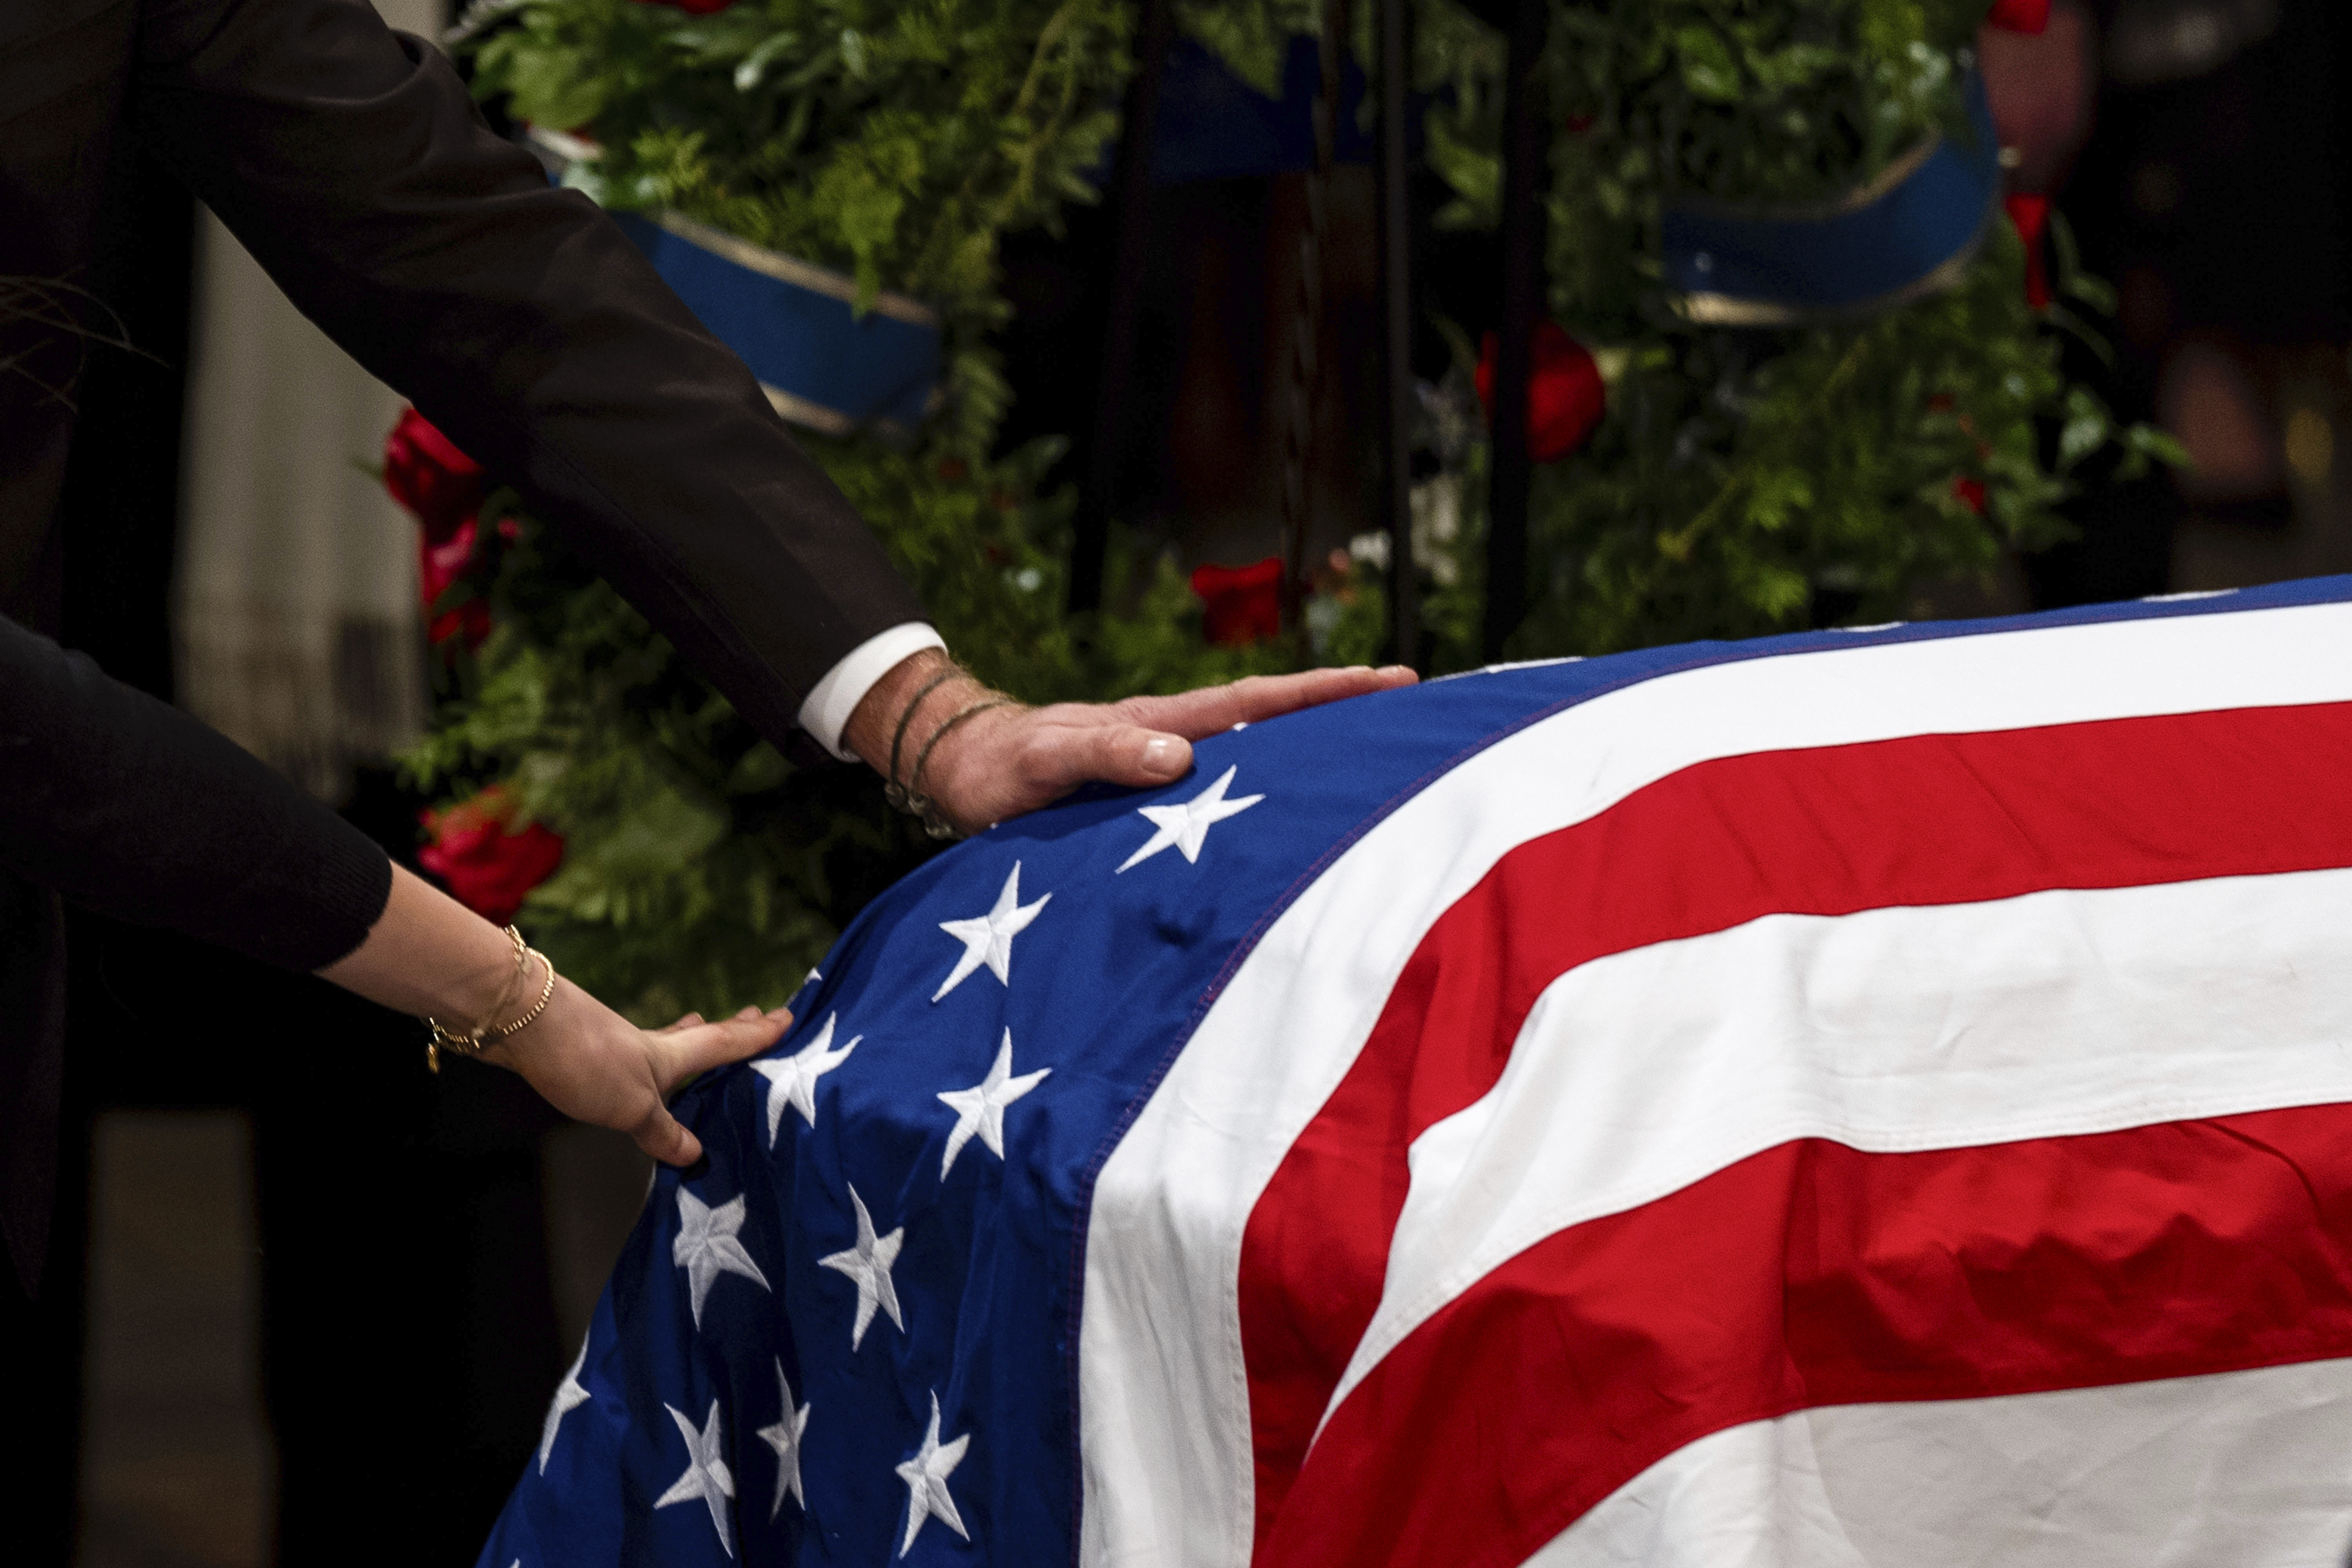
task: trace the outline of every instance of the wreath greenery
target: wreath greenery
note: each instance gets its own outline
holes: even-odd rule
[[[2115,429],[2094,397],[2062,376],[2053,329],[2024,303],[2021,247],[1998,225],[1959,287],[1863,322],[1764,333],[1694,327],[1675,314],[1659,282],[1657,207],[1670,195],[1784,201],[1851,189],[1918,140],[1961,123],[1957,85],[1984,0],[1608,0],[1555,9],[1543,77],[1555,116],[1547,262],[1554,316],[1618,368],[1608,416],[1585,450],[1538,472],[1531,527],[1536,589],[1515,653],[1574,653],[1803,626],[1823,589],[1843,592],[1867,619],[1901,614],[1910,585],[2053,537],[2074,466],[2113,442],[2142,458],[2160,438]],[[1058,444],[996,449],[1009,395],[988,337],[1008,316],[995,276],[999,238],[1091,199],[1130,64],[1132,9],[1118,0],[745,0],[713,13],[630,0],[488,0],[458,29],[480,89],[537,124],[586,130],[601,151],[570,177],[614,207],[664,207],[933,305],[946,325],[945,405],[911,445],[805,438],[916,585],[953,648],[986,679],[1041,701],[1171,690],[1253,671],[1371,658],[1384,637],[1374,560],[1315,616],[1320,655],[1298,637],[1237,649],[1206,644],[1194,601],[1167,559],[1115,550],[1105,615],[1076,622],[1064,612],[1070,498],[1040,489]],[[931,848],[858,769],[797,769],[754,734],[644,621],[501,490],[483,509],[474,562],[449,595],[487,600],[492,631],[477,649],[444,644],[438,721],[407,763],[419,786],[449,796],[497,784],[517,814],[564,835],[562,867],[529,896],[521,919],[569,973],[643,1019],[782,1000],[856,909]],[[1492,226],[1499,185],[1501,39],[1451,0],[1416,0],[1415,87],[1427,96],[1426,158],[1454,195],[1442,224]],[[1428,613],[1441,668],[1474,660],[1485,484],[1465,340],[1425,437],[1444,467],[1423,496],[1459,525],[1431,531]],[[1288,37],[1319,25],[1314,0],[1182,0],[1179,21],[1247,80],[1270,89]],[[2063,298],[2097,307],[2101,286],[2061,266]]]

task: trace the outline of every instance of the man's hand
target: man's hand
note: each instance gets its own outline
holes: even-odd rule
[[[976,679],[958,672],[922,698],[906,728],[898,760],[899,781],[927,795],[955,825],[971,832],[1050,804],[1086,782],[1150,787],[1179,778],[1192,766],[1191,741],[1311,706],[1413,683],[1417,677],[1405,667],[1360,668],[1255,678],[1168,697],[1139,697],[1110,704],[1059,704],[1037,710],[1010,705],[975,714],[943,735],[929,755],[919,783],[908,776],[931,734],[968,705],[991,695]],[[894,737],[911,700],[950,665],[936,649],[904,660],[866,694],[845,731],[851,749],[887,777]]]

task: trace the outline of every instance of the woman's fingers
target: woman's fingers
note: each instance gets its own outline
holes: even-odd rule
[[[777,1042],[790,1028],[793,1016],[781,1007],[763,1014],[755,1006],[747,1006],[733,1017],[718,1023],[680,1023],[662,1031],[647,1031],[647,1037],[659,1043],[650,1054],[663,1098],[682,1083],[706,1070],[748,1058]],[[662,1163],[684,1168],[701,1157],[701,1143],[658,1100],[628,1132],[646,1154]]]
[[[688,1166],[702,1156],[701,1143],[669,1113],[664,1102],[680,1085],[701,1072],[749,1058],[774,1044],[792,1025],[792,1015],[782,1007],[764,1014],[753,1006],[715,1024],[690,1011],[668,1026],[648,1030],[631,1024],[569,981],[559,979],[547,1009],[532,1024],[486,1053],[490,1060],[518,1071],[554,1107],[579,1120],[625,1132],[651,1157],[666,1164]]]
[[[698,1011],[688,1011],[669,1025],[650,1030],[651,1033],[666,1035],[705,1025],[707,1021],[704,1016]],[[747,1005],[733,1016],[736,1020],[752,1020],[763,1016],[761,1010],[755,1005]]]
[[[661,1048],[658,1053],[662,1093],[666,1095],[701,1072],[745,1059],[774,1045],[790,1028],[793,1016],[782,1007],[763,1016],[757,1008],[748,1008],[731,1019],[660,1034]]]
[[[702,1156],[700,1142],[658,1102],[643,1120],[628,1131],[631,1137],[645,1153],[658,1163],[676,1167],[690,1166]]]

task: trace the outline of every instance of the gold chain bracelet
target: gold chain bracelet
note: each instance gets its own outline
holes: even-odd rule
[[[493,1006],[493,1016],[503,1005],[507,994],[535,960],[546,972],[539,996],[522,1016],[505,1025],[486,1024],[460,1034],[428,1015],[425,1020],[432,1033],[426,1047],[427,1070],[438,1074],[440,1051],[445,1047],[468,1057],[478,1058],[488,1046],[513,1036],[537,1020],[550,1004],[557,973],[544,954],[528,945],[516,927],[509,925],[504,929],[515,950],[516,968]]]

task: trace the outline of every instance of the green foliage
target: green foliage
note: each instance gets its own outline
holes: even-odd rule
[[[1958,288],[1858,325],[1765,334],[1689,331],[1663,333],[1630,363],[1614,392],[1617,414],[1575,463],[1542,472],[1532,542],[1538,603],[1520,636],[1528,649],[1599,651],[1686,637],[1755,635],[1807,624],[1817,587],[1855,597],[1864,622],[1903,617],[1916,584],[1992,568],[2003,549],[2049,542],[2063,526],[2052,510],[2067,487],[2039,460],[2037,415],[2071,407],[2074,432],[2068,466],[2109,438],[2105,416],[2087,393],[2064,384],[2053,340],[2038,331],[2021,296],[2015,237],[2002,229],[1989,258]],[[1962,496],[1969,483],[1984,486],[1981,515]]]
[[[1659,206],[1671,196],[1767,205],[1821,201],[1863,186],[1931,136],[1972,136],[1961,92],[1983,0],[1565,0],[1554,5],[1541,79],[1552,113],[1546,268],[1554,318],[1623,366],[1611,389],[1609,415],[1586,449],[1536,472],[1530,511],[1530,613],[1509,648],[1517,657],[1595,653],[1691,637],[1753,635],[1807,626],[1826,594],[1867,621],[1904,616],[1920,583],[1990,571],[2004,551],[2045,545],[2066,531],[2055,510],[2085,458],[2119,441],[2130,465],[2165,455],[2163,438],[2146,429],[2117,430],[2095,396],[2063,375],[2058,334],[2025,303],[2023,247],[1998,212],[1958,286],[1864,320],[1779,331],[1699,327],[1680,315],[1662,285]],[[1444,0],[1422,0],[1424,36],[1433,16],[1445,41],[1437,59],[1424,44],[1419,69],[1467,84],[1430,124],[1431,163],[1455,194],[1441,223],[1491,227],[1500,196],[1499,38]],[[1465,484],[1458,581],[1433,601],[1441,668],[1474,660],[1484,482]],[[2056,325],[2087,333],[2073,306],[2106,309],[2105,285],[2079,274],[2061,232]]]
[[[1430,95],[1423,120],[1425,159],[1455,195],[1435,216],[1441,229],[1493,227],[1497,220],[1501,194],[1500,144],[1506,50],[1502,37],[1450,0],[1420,0],[1414,15],[1415,90]]]
[[[1176,14],[1179,29],[1202,44],[1243,81],[1267,97],[1279,96],[1283,66],[1292,37],[1319,36],[1322,24],[1319,0],[1265,0],[1258,4],[1232,4],[1225,0],[1177,0]]]
[[[1555,5],[1547,74],[1554,108],[1565,121],[1583,124],[1601,165],[1616,153],[1637,159],[1617,172],[1622,193],[1644,188],[1742,202],[1790,202],[1834,197],[1867,182],[1921,141],[1965,122],[1960,86],[1985,0],[1610,0],[1596,5]]]
[[[513,491],[500,491],[484,510],[478,565],[457,592],[486,595],[494,611],[494,634],[477,652],[453,651],[440,672],[445,700],[436,729],[406,760],[419,787],[448,793],[496,782],[514,797],[521,816],[548,823],[567,839],[562,869],[529,898],[521,919],[565,973],[643,1021],[782,1001],[859,907],[938,848],[909,819],[888,810],[862,766],[796,767],[760,737],[551,531],[516,513]],[[1210,648],[1200,637],[1198,604],[1168,560],[1116,550],[1107,596],[1127,611],[1081,627],[1062,613],[1068,498],[1036,500],[1037,479],[1056,453],[1038,443],[994,463],[892,449],[876,443],[811,440],[808,445],[880,535],[961,658],[983,679],[1040,701],[1167,692],[1297,665],[1299,651],[1287,643],[1244,649]],[[488,522],[512,516],[512,540]]]
[[[1767,203],[1819,200],[1863,184],[1927,136],[1964,127],[1958,90],[1980,0],[1556,0],[1543,79],[1554,110],[1548,265],[1553,314],[1617,368],[1609,416],[1586,450],[1538,471],[1531,523],[1532,611],[1512,651],[1532,657],[1804,626],[1830,590],[1874,619],[1902,614],[1913,585],[2052,538],[2073,468],[2119,439],[2134,462],[2172,456],[2151,431],[2116,432],[2094,397],[2063,379],[2053,334],[2022,302],[2021,247],[1998,222],[1960,287],[1866,321],[1769,332],[1695,328],[1659,288],[1658,205],[1675,195]],[[1386,638],[1377,569],[1325,585],[1304,636],[1240,651],[1204,646],[1196,605],[1171,562],[1117,542],[1104,616],[1076,623],[1064,611],[1070,499],[1040,490],[1057,445],[993,451],[1009,394],[985,339],[1007,314],[996,281],[998,237],[1088,199],[1129,64],[1131,6],[1112,0],[743,0],[710,17],[633,0],[488,0],[468,16],[478,87],[533,121],[592,134],[602,152],[570,178],[614,206],[669,207],[750,240],[923,299],[946,323],[946,405],[911,448],[810,439],[808,445],[880,535],[959,655],[985,679],[1038,702],[1163,691],[1316,661],[1370,662]],[[449,795],[496,782],[567,839],[563,867],[526,902],[523,921],[568,973],[641,1019],[781,1001],[857,908],[935,847],[887,807],[863,768],[798,768],[756,734],[614,594],[502,491],[484,513],[477,566],[452,593],[486,595],[496,629],[482,648],[446,659],[437,730],[408,760],[421,785]],[[1415,89],[1430,94],[1425,156],[1454,194],[1442,225],[1492,226],[1499,198],[1502,40],[1452,0],[1416,0]],[[1481,610],[1486,465],[1462,341],[1438,429],[1423,607],[1443,668],[1474,663]],[[1264,91],[1276,89],[1287,40],[1320,26],[1317,0],[1180,0],[1180,24]],[[2103,286],[2077,275],[2062,229],[2058,329],[2086,331],[2073,307],[2101,310]],[[1359,53],[1371,7],[1355,5]]]
[[[921,298],[948,321],[948,416],[929,438],[975,457],[991,443],[1008,395],[983,336],[1006,316],[996,285],[996,239],[1007,230],[1055,223],[1066,203],[1095,199],[1083,179],[1115,132],[1118,94],[1129,70],[1130,8],[1118,0],[748,0],[707,17],[635,0],[520,0],[480,33],[474,46],[478,90],[511,95],[514,113],[538,123],[592,133],[602,153],[573,178],[609,206],[673,208],[753,243],[854,275],[866,300],[884,286]]]
[[[997,238],[1010,228],[1056,223],[1065,203],[1094,199],[1080,175],[1100,161],[1127,72],[1130,8],[1114,0],[745,0],[709,17],[627,0],[502,0],[473,30],[477,89],[509,95],[518,116],[593,136],[600,155],[569,177],[609,205],[672,208],[755,243],[853,274],[868,300],[883,287],[915,295],[941,314],[946,340],[945,406],[909,451],[869,440],[805,442],[888,547],[958,655],[983,679],[1040,701],[1170,691],[1298,662],[1296,647],[1210,649],[1200,637],[1198,606],[1170,562],[1115,550],[1108,600],[1121,611],[1076,625],[1065,613],[1069,497],[1039,495],[1058,443],[992,453],[1008,395],[985,337],[1007,313],[997,288]],[[536,940],[581,982],[642,1019],[782,1000],[859,906],[938,847],[886,806],[862,767],[796,767],[760,737],[553,534],[519,515],[508,539],[485,516],[481,557],[457,592],[487,595],[497,630],[482,647],[446,664],[441,721],[408,763],[421,786],[448,793],[495,782],[567,839],[564,863],[523,910]]]

